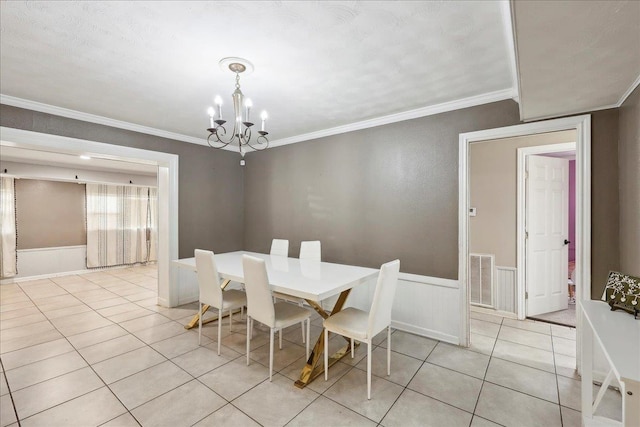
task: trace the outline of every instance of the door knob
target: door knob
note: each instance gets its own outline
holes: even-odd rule
[[[571,243],[569,240],[565,239],[564,240],[564,245],[567,245]]]

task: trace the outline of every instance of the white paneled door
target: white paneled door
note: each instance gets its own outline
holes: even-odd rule
[[[527,312],[528,316],[566,309],[568,305],[568,183],[569,170],[567,159],[530,155],[527,159],[526,204],[526,266]]]

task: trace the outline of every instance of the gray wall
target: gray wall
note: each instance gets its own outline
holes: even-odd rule
[[[619,110],[619,177],[620,219],[620,271],[640,277],[640,85],[627,99]]]
[[[290,239],[290,254],[297,257],[300,241],[319,239],[323,245],[323,260],[374,267],[399,257],[403,272],[453,279],[457,278],[458,234],[458,133],[518,124],[518,105],[509,100],[319,139],[248,154],[245,176],[245,250],[268,251],[272,237]]]
[[[17,237],[17,250],[26,249],[86,245],[85,186],[74,183],[48,181],[27,179],[16,179],[15,185]]]
[[[0,125],[7,127],[125,146],[175,154],[179,155],[179,257],[191,257],[195,248],[205,248],[220,252],[242,249],[243,235],[243,172],[239,164],[239,155],[235,153],[120,129],[66,118],[0,104]]]

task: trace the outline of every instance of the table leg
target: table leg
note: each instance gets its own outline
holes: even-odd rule
[[[204,314],[210,307],[208,304],[203,305],[202,310],[197,312],[187,325],[184,326],[185,329],[190,329],[198,325],[200,316]],[[202,324],[206,324],[214,321],[218,319],[219,315],[209,319],[203,320]],[[231,280],[227,279],[220,285],[223,291],[227,286]]]
[[[583,316],[583,320],[581,351],[582,356],[581,367],[581,400],[583,424],[585,419],[591,420],[593,417],[593,392],[592,388],[593,378],[593,331],[590,324],[587,322],[585,317]]]
[[[303,388],[324,372],[324,365],[321,356],[324,351],[328,351],[328,342],[325,346],[324,337],[324,333],[321,333],[315,344],[306,364],[301,371],[300,378],[295,383],[296,387]],[[350,352],[350,340],[346,337],[347,345],[329,357],[329,361],[328,365],[331,366],[339,361],[343,357]],[[331,312],[333,314],[341,311],[351,290],[350,289],[342,292]],[[306,300],[325,320],[329,315],[317,302]],[[356,347],[360,344],[356,342]]]

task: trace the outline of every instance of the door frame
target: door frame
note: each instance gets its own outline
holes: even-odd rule
[[[481,141],[522,136],[566,130],[576,130],[576,264],[576,280],[581,286],[580,299],[590,298],[591,280],[591,114],[549,120],[459,134],[459,177],[458,196],[459,200],[458,255],[458,269],[460,316],[459,335],[460,345],[469,346],[470,338],[470,299],[468,281],[468,266],[467,259],[469,251],[469,218],[468,213],[470,205],[469,184],[469,144]],[[576,327],[580,327],[580,318]]]
[[[167,307],[172,307],[178,304],[177,268],[172,265],[171,261],[178,258],[178,177],[179,155],[74,138],[5,127],[0,127],[0,139],[3,145],[40,150],[79,154],[93,154],[100,157],[118,160],[131,160],[158,166],[157,182],[158,188],[158,304]]]
[[[576,151],[576,178],[577,176],[577,151],[575,142],[525,147],[521,147],[517,149],[517,186],[516,198],[517,200],[516,219],[517,230],[516,235],[517,240],[516,245],[516,284],[517,294],[516,315],[519,320],[525,319],[527,311],[526,301],[524,297],[526,290],[526,241],[525,237],[526,219],[526,182],[525,177],[527,156],[569,151]],[[576,301],[580,299],[578,292],[582,292],[576,286]],[[577,182],[576,184],[576,198],[577,196]],[[578,228],[576,221],[576,229]]]

